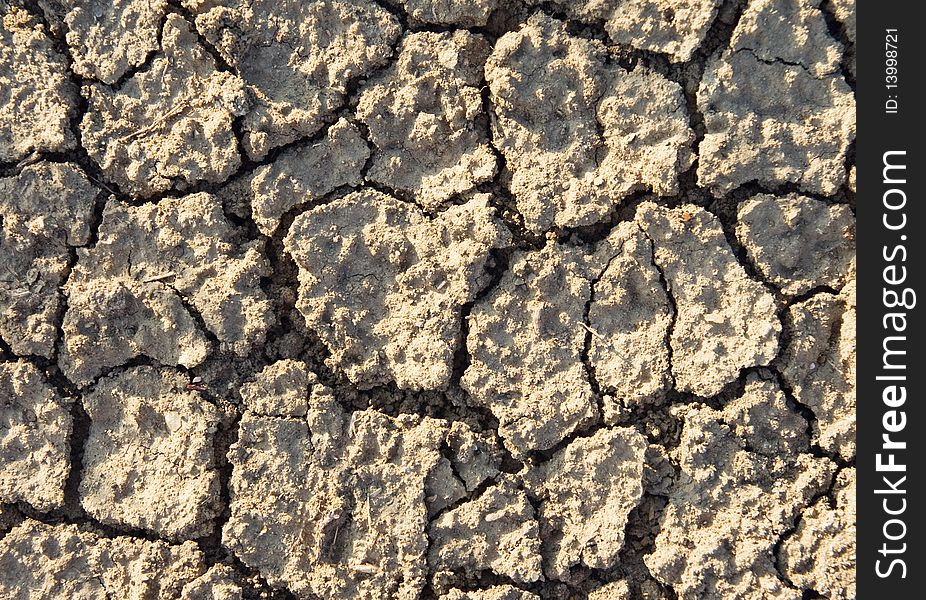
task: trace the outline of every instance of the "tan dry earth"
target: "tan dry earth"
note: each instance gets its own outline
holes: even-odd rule
[[[0,0],[0,599],[62,598],[547,600],[855,598],[855,326],[854,3],[811,0],[553,0],[253,0]]]

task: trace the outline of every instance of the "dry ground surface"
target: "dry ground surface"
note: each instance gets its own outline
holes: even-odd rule
[[[851,0],[317,0],[2,0],[0,32],[0,598],[421,598],[446,600],[854,598],[855,525],[854,4]]]

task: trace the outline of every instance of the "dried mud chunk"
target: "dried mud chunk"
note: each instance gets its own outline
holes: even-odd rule
[[[452,455],[452,461],[454,470],[462,479],[467,492],[472,492],[486,480],[496,477],[500,471],[501,456],[493,438],[486,434],[474,432],[470,427],[460,421],[456,421],[451,424],[447,439],[448,447]]]
[[[454,354],[460,343],[460,311],[489,280],[490,249],[508,244],[509,232],[495,217],[484,195],[450,208],[430,221],[420,209],[375,191],[363,190],[298,216],[283,243],[298,265],[300,282],[298,308],[332,353],[331,361],[362,389],[395,381],[400,388],[435,389],[446,387],[451,375]]]
[[[83,145],[108,178],[125,192],[147,197],[172,189],[184,189],[198,182],[222,182],[236,170],[241,162],[232,125],[235,117],[244,114],[248,104],[242,81],[232,74],[218,70],[214,60],[200,44],[189,23],[176,14],[169,14],[165,22],[160,50],[148,69],[131,76],[117,91],[101,83],[84,87],[90,104],[81,124]]]
[[[81,530],[75,525],[48,525],[28,518],[0,541],[0,597],[18,600],[51,600],[61,598],[142,598],[154,600],[173,600],[179,597],[184,586],[198,577],[206,570],[203,555],[192,540],[181,545],[169,545],[160,541],[149,541],[120,536],[105,538]]]
[[[70,472],[70,438],[72,427],[70,409],[73,399],[61,398],[42,373],[30,363],[21,360],[14,362],[0,363],[0,502],[10,503],[23,502],[42,512],[62,507],[64,503],[64,487]]]
[[[367,125],[374,146],[373,161],[366,175],[370,180],[413,195],[426,208],[437,208],[455,195],[473,190],[477,184],[491,180],[495,173],[496,161],[487,137],[487,116],[484,112],[480,90],[483,79],[483,66],[492,48],[484,38],[465,31],[451,33],[413,33],[403,39],[395,65],[368,81],[361,94],[356,117]]]
[[[612,41],[645,50],[668,54],[674,62],[687,62],[704,40],[722,0],[686,0],[676,1],[629,0],[613,3],[590,0],[557,0],[557,4],[562,5],[569,15],[586,22],[605,21],[604,26]]]
[[[318,497],[320,507],[329,504],[339,498],[348,500],[354,522],[344,542],[346,548],[340,565],[314,565],[317,583],[314,587],[322,597],[414,597],[422,588],[427,570],[425,562],[428,542],[425,533],[427,514],[423,496],[428,474],[439,462],[437,447],[444,432],[443,423],[430,420],[402,419],[395,421],[368,410],[354,419],[352,455],[340,481],[328,484],[329,473],[324,470],[315,470],[313,487],[325,489],[327,493]]]
[[[229,567],[222,565],[215,565],[198,578],[184,586],[181,593],[180,600],[241,600],[243,596],[243,590],[235,581],[234,571]]]
[[[83,245],[89,241],[90,227],[97,190],[78,169],[71,165],[41,162],[24,168],[17,176],[0,179],[0,266],[0,335],[16,355],[35,355],[52,358],[57,334],[56,324],[62,305],[60,288],[68,271],[69,257],[68,247]]]
[[[300,597],[349,598],[415,598],[425,584],[427,548],[425,486],[430,473],[438,467],[441,457],[439,449],[447,432],[444,422],[405,415],[394,419],[372,410],[346,415],[330,393],[314,395],[306,419],[255,416],[246,412],[241,421],[238,440],[231,448],[228,456],[233,468],[230,485],[231,515],[223,534],[223,543],[247,565],[258,570],[273,587],[288,589]]]
[[[440,600],[538,600],[539,596],[529,592],[524,591],[510,585],[499,585],[488,588],[476,590],[466,591],[458,589],[452,589],[446,594],[440,596]]]
[[[816,79],[799,66],[761,62],[750,52],[738,52],[711,63],[699,89],[698,104],[705,117],[707,133],[700,146],[699,183],[722,195],[740,185],[754,180],[766,184],[795,183],[805,190],[826,194],[834,194],[845,181],[845,155],[855,134],[854,101],[850,90],[843,80],[831,76],[824,81]]]
[[[606,584],[588,595],[588,600],[631,600],[632,597],[628,583],[622,580]]]
[[[66,59],[54,49],[53,43],[37,20],[24,9],[4,1],[0,3],[0,114],[0,161],[16,161],[33,152],[59,152],[73,149],[76,142],[68,121],[76,113],[77,91],[69,79]]]
[[[84,396],[83,403],[91,422],[83,460],[83,474],[79,489],[82,508],[105,523],[149,530],[173,539],[202,537],[211,533],[213,526],[212,520],[218,513],[219,478],[214,466],[213,437],[219,419],[215,408],[196,394],[185,389],[188,378],[175,372],[142,366],[102,378],[93,390]]]
[[[822,498],[814,505],[804,511],[795,531],[782,545],[779,555],[779,561],[785,575],[796,585],[813,590],[832,600],[848,600],[856,597],[856,468],[847,468],[838,474],[833,492],[836,507],[831,507],[827,498]]]
[[[286,150],[271,163],[256,169],[249,183],[253,219],[261,231],[268,236],[273,235],[285,213],[299,205],[317,202],[340,186],[357,186],[362,182],[361,172],[370,154],[367,144],[356,127],[342,118],[329,129],[326,137],[318,143]]]
[[[654,73],[638,69],[628,73],[620,69],[612,76],[613,82],[600,99],[597,106],[597,117],[603,129],[602,139],[605,148],[598,174],[604,178],[606,188],[621,196],[635,190],[647,188],[659,195],[676,194],[679,190],[678,176],[693,163],[693,155],[689,148],[695,137],[689,126],[683,93],[680,86]],[[599,185],[592,178],[591,185]]]
[[[829,33],[824,14],[819,8],[820,0],[750,0],[731,38],[731,50],[752,52],[760,61],[802,65],[815,76],[820,77],[838,73],[841,56],[841,50],[838,43]]]
[[[435,468],[430,472],[425,484],[426,501],[428,508],[428,520],[432,519],[442,511],[455,504],[467,496],[467,491],[462,481],[455,475],[452,464],[446,457],[442,457]]]
[[[615,565],[624,542],[624,534],[629,514],[641,498],[646,439],[631,428],[600,429],[592,437],[576,439],[546,462],[526,473],[525,483],[530,493],[540,499],[539,517],[541,525],[541,537],[544,541],[543,558],[544,574],[553,579],[567,579],[570,569],[577,565],[600,569],[609,569]]]
[[[166,365],[196,366],[204,360],[209,350],[209,342],[174,291],[156,284],[146,285],[127,278],[104,280],[76,275],[76,268],[66,287],[69,305],[63,323],[64,345],[58,362],[68,379],[81,386],[88,384],[109,368],[121,365],[136,357],[144,356]]]
[[[511,261],[511,267],[491,293],[474,306],[470,315],[467,347],[472,361],[462,377],[461,384],[477,403],[490,409],[499,421],[499,434],[510,451],[520,457],[532,451],[549,449],[574,431],[591,423],[598,417],[596,401],[581,358],[585,343],[584,310],[590,295],[590,275],[579,249],[549,243],[540,251],[515,253]]]
[[[799,600],[803,594],[783,580],[776,568],[773,552],[780,537],[792,527],[801,510],[820,492],[826,489],[835,467],[830,461],[799,452],[806,449],[806,444],[791,448],[792,453],[768,456],[748,451],[748,443],[725,424],[726,414],[699,405],[690,405],[677,411],[685,422],[680,442],[674,453],[681,470],[678,481],[670,492],[654,552],[643,558],[651,573],[661,582],[671,586],[682,600],[717,600],[729,598]],[[776,394],[766,396],[769,414],[788,410]]]
[[[694,158],[689,148],[695,136],[689,127],[682,88],[655,73],[638,70],[628,72],[619,67],[607,65],[604,45],[567,34],[563,23],[538,14],[520,30],[503,35],[486,65],[486,76],[497,115],[494,137],[512,172],[511,189],[528,229],[537,233],[551,228],[589,225],[605,218],[622,198],[636,190],[648,188],[661,195],[678,193],[678,174],[688,168]]]
[[[846,460],[853,460],[856,452],[856,385],[855,381],[856,337],[855,285],[853,280],[838,297],[828,293],[820,293],[805,301],[791,306],[786,317],[786,325],[791,332],[790,342],[777,361],[783,376],[791,388],[796,400],[810,409],[816,417],[813,428],[815,440],[826,450],[837,452]]]
[[[599,384],[610,393],[605,396],[604,411],[606,415],[616,414],[632,406],[657,398],[668,389],[672,381],[667,338],[673,315],[668,295],[662,284],[659,271],[654,264],[652,244],[636,223],[621,223],[600,246],[598,253],[605,252],[606,267],[594,285],[588,315],[591,336],[588,356]]]
[[[246,383],[240,390],[241,397],[247,409],[257,414],[276,416],[304,417],[308,409],[309,390],[318,378],[308,371],[305,364],[291,359],[285,359],[267,366],[258,373],[253,382]]]
[[[730,49],[708,63],[697,95],[698,107],[704,115],[707,132],[700,146],[699,183],[721,195],[750,180],[766,184],[794,183],[804,190],[825,194],[834,194],[846,180],[845,157],[855,133],[855,103],[853,95],[838,69],[839,48],[828,34],[823,14],[806,0],[757,0],[748,6],[734,32]]]
[[[511,482],[505,481],[491,487],[478,497],[444,513],[430,524],[428,534],[431,544],[428,556],[429,565],[436,571],[449,570],[462,571],[469,577],[474,577],[483,571],[489,570],[519,583],[534,582],[541,578],[540,538],[538,525],[532,507],[523,491],[516,488]]]
[[[724,423],[739,437],[746,443],[746,447],[752,452],[772,457],[794,453],[796,449],[806,449],[809,444],[806,421],[800,414],[788,407],[786,396],[776,383],[770,380],[765,380],[751,373],[747,378],[743,394],[738,398],[728,403],[722,411]]]
[[[498,0],[398,0],[413,23],[444,25],[455,25],[461,27],[478,27],[486,25],[490,15],[498,5]]]
[[[749,257],[767,279],[788,295],[800,295],[820,286],[841,288],[851,274],[855,253],[855,219],[848,205],[833,205],[795,194],[783,198],[765,194],[752,197],[740,207],[738,213],[737,237],[744,246]]]
[[[314,133],[343,105],[349,84],[385,64],[393,52],[392,46],[402,31],[395,17],[370,0],[327,0],[307,3],[300,0],[184,0],[184,4],[199,14],[196,19],[197,28],[247,83],[254,105],[242,121],[243,145],[251,158],[261,158],[271,149]]]
[[[636,220],[653,242],[656,265],[663,273],[676,306],[677,314],[671,336],[672,364],[677,389],[707,397],[717,394],[725,385],[735,380],[743,368],[767,364],[776,356],[781,325],[777,317],[774,297],[759,283],[750,278],[729,247],[718,219],[698,206],[688,204],[671,210],[648,202],[638,208]]]
[[[857,33],[856,0],[831,0],[829,3],[829,8],[842,26],[844,32],[847,39],[847,43],[845,49],[846,57],[845,61],[849,73],[853,79],[856,75],[856,47]]]
[[[247,565],[258,570],[273,587],[308,588],[304,578],[309,571],[312,558],[300,538],[304,527],[312,525],[306,513],[311,491],[307,486],[306,466],[312,458],[312,448],[308,428],[304,420],[258,416],[246,412],[240,421],[237,442],[231,446],[228,457],[233,469],[230,484],[230,517],[223,531],[223,545],[233,552]],[[330,513],[332,524],[340,513],[326,508],[319,518],[319,522]]]
[[[199,318],[220,343],[220,349],[242,355],[261,344],[274,317],[259,282],[270,271],[262,252],[262,241],[243,242],[225,217],[219,202],[205,193],[178,198],[167,198],[158,203],[132,206],[113,200],[106,205],[96,247],[78,250],[79,259],[66,286],[70,306],[64,320],[64,345],[60,363],[67,376],[82,385],[106,369],[138,356],[147,356],[167,365],[195,366],[204,360],[210,345],[196,323]]]
[[[115,84],[128,70],[142,66],[150,54],[158,50],[158,42],[168,3],[164,0],[52,0],[40,2],[50,20],[62,20],[66,28],[66,41],[71,50],[74,72],[83,77],[96,79],[110,85]]]

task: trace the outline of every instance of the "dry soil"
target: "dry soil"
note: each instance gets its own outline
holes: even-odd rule
[[[852,0],[0,0],[0,598],[535,600],[855,599],[855,18]]]

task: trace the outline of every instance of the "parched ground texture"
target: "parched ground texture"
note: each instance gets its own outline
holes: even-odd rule
[[[502,600],[853,599],[855,559],[855,18],[852,0],[97,0],[0,1],[0,598],[369,599]]]

